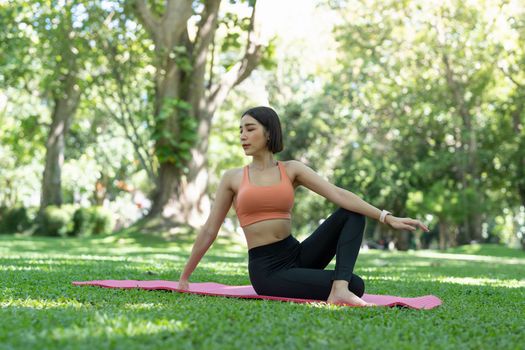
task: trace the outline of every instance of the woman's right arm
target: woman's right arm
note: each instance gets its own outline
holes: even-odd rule
[[[228,170],[222,176],[210,214],[206,222],[199,232],[192,249],[191,254],[179,279],[179,289],[188,289],[189,285],[188,279],[204,255],[215,240],[218,234],[220,228],[232,204],[234,193],[231,184],[231,178],[234,170]]]

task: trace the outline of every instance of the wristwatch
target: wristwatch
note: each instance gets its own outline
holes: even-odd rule
[[[380,215],[379,221],[382,223],[385,223],[385,220],[386,216],[390,214],[391,216],[391,212],[384,210],[383,209]]]

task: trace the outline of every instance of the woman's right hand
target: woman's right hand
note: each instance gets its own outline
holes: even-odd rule
[[[178,283],[178,289],[183,290],[189,290],[189,281],[186,279],[180,279]]]

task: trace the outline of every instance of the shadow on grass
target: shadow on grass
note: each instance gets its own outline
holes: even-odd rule
[[[2,250],[10,254],[34,252],[49,254],[88,254],[111,255],[179,254],[188,256],[195,241],[195,235],[183,235],[177,236],[176,240],[169,240],[153,235],[147,235],[135,232],[122,232],[112,235],[88,237],[49,237],[33,236],[29,237],[0,235],[0,254]],[[231,254],[232,249],[239,251],[244,250],[231,237],[225,236],[220,236],[214,242],[210,251],[222,251]]]
[[[506,257],[525,258],[525,250],[521,249],[513,248],[509,248],[503,245],[495,244],[469,244],[447,249],[444,253],[462,254],[477,255],[481,255],[497,257]]]

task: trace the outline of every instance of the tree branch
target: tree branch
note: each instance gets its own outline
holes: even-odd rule
[[[509,72],[502,68],[503,67],[498,66],[498,67],[507,78],[513,83],[514,83],[517,88],[522,89],[524,88],[524,85],[520,83],[515,79],[514,78]]]
[[[166,9],[160,23],[161,28],[157,28],[162,32],[162,41],[164,48],[171,50],[175,43],[179,41],[181,34],[187,29],[187,22],[193,13],[192,4],[192,0],[166,0]]]
[[[258,24],[256,14],[257,2],[255,2],[252,11],[249,28],[248,37],[245,53],[241,61],[236,64],[226,73],[224,75],[219,83],[212,86],[210,95],[209,95],[207,103],[209,109],[213,111],[224,101],[229,91],[248,77],[260,61],[262,44],[259,37],[259,33],[256,27]]]
[[[147,162],[143,156],[141,152],[141,146],[133,137],[129,131],[128,126],[127,126],[123,116],[118,116],[110,107],[107,103],[105,99],[102,99],[102,102],[106,110],[105,112],[114,120],[121,126],[125,133],[127,139],[131,142],[140,162],[147,173],[151,181],[157,181],[157,176],[155,176],[151,162]],[[121,115],[123,112],[120,105]],[[150,159],[149,154],[147,159]]]
[[[193,69],[190,81],[190,95],[195,97],[191,103],[195,111],[199,108],[198,103],[203,94],[205,73],[210,44],[213,43],[217,26],[219,9],[221,0],[206,0],[205,7],[202,13],[194,43]]]
[[[202,13],[197,32],[196,37],[194,41],[195,45],[195,61],[196,65],[206,65],[206,54],[208,51],[209,46],[213,39],[217,25],[218,19],[218,13],[221,0],[206,0],[205,7]]]
[[[213,69],[215,61],[215,43],[213,40],[211,50],[211,57],[209,67],[209,79],[207,84],[206,85],[206,89],[212,88],[211,87],[213,83]]]
[[[156,31],[160,24],[160,19],[155,15],[151,11],[147,4],[147,0],[129,0],[135,13],[140,20],[143,24],[145,28],[152,36],[155,41],[156,35]]]
[[[465,107],[464,99],[462,95],[462,90],[454,78],[454,74],[450,65],[449,60],[447,54],[443,53],[442,58],[443,62],[445,66],[445,72],[446,80],[450,89],[453,94],[456,103],[459,108],[460,115],[464,118],[468,116],[468,112]]]
[[[117,48],[108,41],[106,39],[102,44],[106,51],[106,52],[110,59],[110,70],[111,74],[115,80],[117,88],[117,96],[113,96],[113,98],[117,103],[120,110],[120,116],[114,113],[109,107],[104,98],[103,103],[110,115],[123,129],[128,139],[132,144],[143,167],[152,181],[157,181],[157,176],[155,175],[154,166],[146,146],[140,136],[136,125],[133,120],[133,114],[129,107],[128,95],[124,92],[125,80],[120,73],[120,67],[118,62],[117,64]],[[142,156],[141,149],[146,153],[146,157]],[[129,126],[132,128],[130,133]]]

